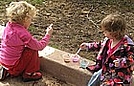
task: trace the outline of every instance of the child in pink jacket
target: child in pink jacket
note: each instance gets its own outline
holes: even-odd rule
[[[10,76],[17,76],[22,75],[23,81],[29,81],[38,80],[42,78],[42,74],[39,72],[40,68],[40,63],[38,53],[38,51],[44,49],[47,45],[49,41],[50,37],[51,33],[52,35],[53,30],[51,26],[48,27],[46,31],[46,35],[39,41],[34,38],[28,31],[27,29],[28,29],[31,23],[31,21],[36,14],[36,8],[30,4],[24,1],[19,1],[21,2],[12,2],[6,10],[7,10],[7,16],[9,17],[9,21],[6,26],[2,35],[2,38],[0,50],[0,63],[2,64],[2,68],[1,71],[3,71],[1,75],[1,80],[4,80],[7,75],[8,72]]]

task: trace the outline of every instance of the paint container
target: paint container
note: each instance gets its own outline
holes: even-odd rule
[[[80,61],[80,68],[83,68],[84,69],[88,66],[89,62],[83,59]]]

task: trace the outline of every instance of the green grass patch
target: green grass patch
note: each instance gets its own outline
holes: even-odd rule
[[[28,2],[35,5],[36,4],[42,4],[44,0],[25,0]]]
[[[51,45],[50,46],[54,48],[59,49],[60,46],[58,45],[53,45],[55,44]]]
[[[36,28],[35,27],[31,25],[28,29],[31,33],[32,32],[36,31]]]
[[[27,1],[29,3],[33,4],[34,5],[38,4],[42,4],[44,0],[24,0]],[[0,3],[7,3],[16,2],[16,0],[3,0],[5,1],[1,0],[0,1]]]

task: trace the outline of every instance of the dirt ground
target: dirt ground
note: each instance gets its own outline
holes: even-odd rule
[[[22,78],[20,77],[11,78],[9,77],[5,80],[0,82],[0,86],[75,86],[69,83],[64,82],[66,81],[61,81],[50,75],[45,73],[43,73],[43,75],[42,79],[41,79],[38,81],[24,82],[22,82]]]
[[[107,15],[111,13],[118,13],[120,14],[126,19],[128,27],[127,26],[128,29],[127,34],[133,38],[134,38],[134,9],[134,5],[132,1],[126,0],[81,0],[46,0],[43,5],[37,6],[39,10],[39,12],[38,17],[34,20],[33,25],[35,27],[36,27],[35,31],[33,31],[33,33],[36,37],[41,38],[43,35],[44,37],[44,30],[48,25],[52,23],[54,24],[53,29],[54,27],[54,32],[50,42],[49,45],[58,49],[72,53],[76,53],[77,49],[78,51],[79,46],[82,42],[99,41],[102,39],[103,39],[103,37],[102,33],[99,32],[99,28],[98,27],[102,19]],[[93,60],[95,60],[95,59],[97,52],[90,52],[81,51],[80,54],[83,57]],[[36,32],[37,30],[38,32],[38,33]]]
[[[43,0],[45,1],[41,4],[35,4],[36,8],[39,10],[37,15],[35,19],[33,21],[29,30],[30,30],[33,35],[37,38],[40,39],[44,36],[46,27],[53,23],[54,25],[53,24],[54,31],[50,41],[49,46],[51,46],[58,49],[72,53],[76,53],[77,49],[78,51],[79,46],[82,42],[99,41],[102,39],[103,39],[103,37],[102,33],[99,32],[99,27],[98,29],[99,24],[103,18],[107,15],[111,13],[118,13],[120,14],[126,19],[128,28],[127,34],[133,38],[134,40],[134,5],[133,0]],[[5,15],[5,9],[9,2],[4,1],[0,0],[0,2],[2,5],[0,8],[0,24],[5,24],[7,21],[7,19]],[[79,54],[83,57],[90,59],[95,58],[96,52],[87,52],[83,51]],[[20,1],[18,0],[11,0],[14,1]]]
[[[36,8],[38,8],[38,13],[36,17],[33,21],[30,28],[29,29],[32,34],[38,39],[40,39],[45,35],[45,31],[46,27],[53,23],[54,25],[53,24],[54,31],[50,41],[49,46],[68,52],[72,53],[76,53],[77,49],[78,51],[79,45],[83,42],[98,41],[102,39],[103,39],[103,37],[102,33],[99,32],[99,27],[98,29],[99,24],[104,17],[109,14],[114,13],[118,13],[120,14],[126,19],[127,23],[127,35],[129,35],[133,40],[134,38],[134,1],[132,0],[43,0],[45,1],[41,4],[35,4]],[[6,25],[5,24],[7,21],[7,19],[5,15],[5,9],[8,3],[8,0],[2,1],[4,0],[0,0],[0,5],[1,3],[0,10],[0,24]],[[93,52],[81,51],[80,54],[83,57],[94,60],[97,52]],[[47,85],[50,86],[65,86],[63,85]],[[43,85],[37,85],[40,86],[45,86]],[[14,1],[16,0],[11,0]]]

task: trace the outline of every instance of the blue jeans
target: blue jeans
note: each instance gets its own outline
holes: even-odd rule
[[[96,73],[95,71],[88,83],[88,86],[100,86],[100,76],[102,72],[102,69],[98,70]]]

